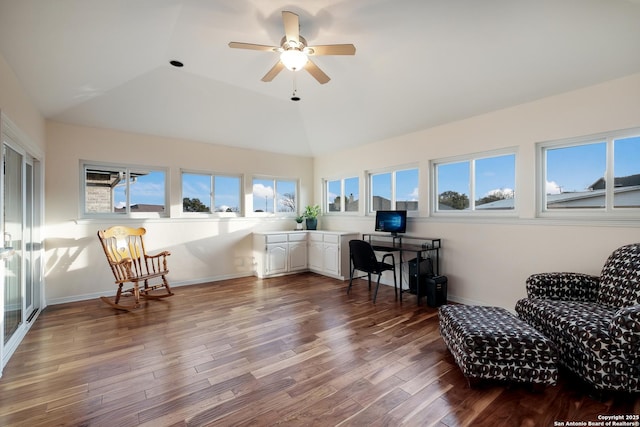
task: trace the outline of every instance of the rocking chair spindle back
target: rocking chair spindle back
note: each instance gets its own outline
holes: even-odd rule
[[[145,250],[143,237],[146,233],[145,228],[134,228],[123,226],[115,226],[105,230],[101,230],[97,233],[106,257],[115,278],[115,282],[118,286],[117,292],[113,301],[106,297],[100,297],[104,302],[118,309],[128,310],[140,307],[140,297],[147,299],[154,299],[163,298],[173,295],[166,277],[169,271],[167,267],[167,258],[171,252],[164,251],[154,255],[148,255]],[[134,300],[132,304],[120,304],[121,297],[133,296]],[[131,283],[132,287],[128,289],[123,289],[125,283]],[[158,284],[150,284],[151,279],[157,279]],[[164,292],[151,292],[163,288]]]

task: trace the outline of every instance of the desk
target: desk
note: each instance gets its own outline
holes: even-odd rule
[[[420,305],[420,276],[421,260],[428,257],[434,259],[433,266],[435,275],[440,275],[439,264],[439,251],[441,247],[441,239],[437,238],[430,238],[411,236],[395,236],[388,234],[363,234],[363,239],[369,242],[375,251],[388,252],[399,252],[400,258],[399,266],[400,276],[400,299],[402,302],[402,293],[405,292],[402,285],[403,281],[402,266],[404,262],[403,255],[406,251],[415,255],[417,264],[417,283],[416,290],[417,304]]]

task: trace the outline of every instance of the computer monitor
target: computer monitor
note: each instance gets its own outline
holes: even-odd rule
[[[406,228],[407,210],[376,210],[375,231],[382,232],[388,232],[394,235],[401,233],[406,233]]]

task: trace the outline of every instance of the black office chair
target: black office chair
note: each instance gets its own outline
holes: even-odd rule
[[[350,240],[349,243],[351,264],[350,275],[350,280],[347,292],[349,295],[354,277],[355,270],[366,272],[368,277],[369,291],[371,288],[371,274],[378,274],[377,285],[374,293],[373,302],[375,303],[380,283],[381,274],[385,271],[393,271],[395,296],[397,301],[398,295],[395,264],[395,259],[393,253],[388,253],[383,256],[382,261],[378,261],[371,244],[363,240]],[[391,263],[384,262],[389,256],[391,259]]]

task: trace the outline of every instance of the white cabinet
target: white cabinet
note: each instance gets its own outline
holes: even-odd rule
[[[325,275],[344,280],[349,277],[349,257],[348,240],[360,238],[357,233],[353,233],[322,231],[294,231],[288,232],[254,233],[254,274],[261,278],[310,270]]]
[[[325,273],[336,275],[340,274],[340,247],[336,244],[324,244],[323,251],[323,269]]]
[[[324,263],[323,260],[324,254],[323,256],[324,250],[323,235],[319,233],[313,233],[309,235],[308,265],[310,270],[318,272],[322,272]]]
[[[291,242],[288,244],[289,256],[289,271],[293,272],[298,271],[306,270],[308,265],[308,260],[307,241],[301,242]]]
[[[349,276],[349,270],[350,266],[348,240],[360,238],[357,233],[332,232],[311,232],[309,239],[309,269],[315,272],[344,280]]]
[[[285,242],[284,244],[277,243],[275,244],[266,244],[265,267],[265,274],[272,275],[286,273],[288,270],[288,246]]]
[[[288,238],[287,233],[280,233],[276,234],[254,234],[254,252],[255,270],[257,277],[264,277],[283,274],[287,273],[289,268],[288,265],[289,252],[288,247]]]

